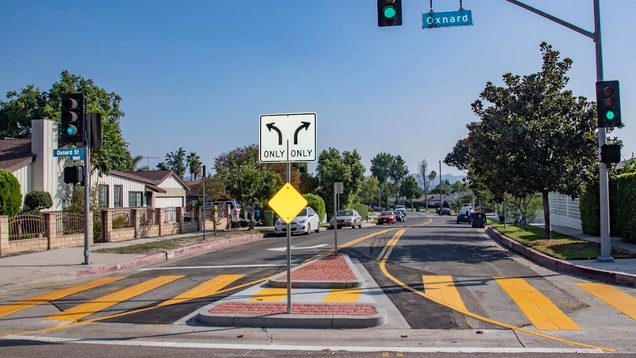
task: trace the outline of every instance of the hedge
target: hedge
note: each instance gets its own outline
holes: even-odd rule
[[[617,221],[621,235],[624,241],[636,242],[636,206],[633,204],[636,203],[636,173],[629,173],[617,176],[616,180],[618,189],[617,204],[618,210]]]
[[[600,191],[598,181],[587,185],[579,199],[579,210],[582,229],[583,233],[596,236],[600,236]],[[613,236],[620,236],[620,228],[618,224],[618,207],[617,198],[619,195],[617,181],[614,177],[609,177],[609,186],[610,226],[610,234]]]
[[[12,173],[2,169],[0,169],[0,215],[5,215],[12,216],[18,213],[22,205],[22,197],[19,183],[16,177]]]
[[[303,194],[303,196],[307,201],[309,206],[315,210],[318,214],[321,222],[324,220],[326,211],[324,200],[319,196],[314,194],[308,193],[307,194]]]
[[[352,205],[352,209],[357,211],[360,215],[362,219],[362,220],[366,220],[368,215],[368,206],[364,204],[357,203]]]

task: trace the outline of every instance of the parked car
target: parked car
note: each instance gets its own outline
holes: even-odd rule
[[[465,209],[464,211],[460,211],[458,215],[457,214],[456,223],[458,224],[461,222],[466,222],[470,223],[470,216],[466,214],[466,213]]]
[[[362,227],[362,218],[356,210],[342,210],[337,212],[336,216],[331,218],[329,228],[333,229],[336,224],[338,228],[344,227],[348,227],[355,228],[356,226],[360,228]],[[337,224],[335,223],[337,219]]]
[[[373,211],[378,212],[382,211],[382,207],[378,205],[373,204],[372,206],[371,204],[371,209],[372,207]]]
[[[318,215],[312,207],[306,207],[291,221],[291,233],[303,233],[307,235],[311,234],[312,231],[318,233],[320,230],[320,220]],[[281,235],[286,233],[287,227],[285,222],[279,217],[276,221],[274,227],[274,231],[276,235]]]
[[[402,212],[403,215],[406,216],[406,207],[403,205],[396,205],[395,210],[395,211],[399,211]]]
[[[402,211],[396,210],[395,213],[397,221],[401,222],[405,222],[406,220],[406,216]]]
[[[395,223],[397,222],[397,218],[394,212],[392,211],[382,211],[378,217],[377,222],[378,224],[389,223]]]
[[[229,205],[230,209],[228,218],[230,222],[232,227],[237,227],[241,226],[244,227],[248,225],[249,221],[244,217],[242,208],[240,204],[234,199],[228,198],[230,199],[224,199],[212,201],[209,201],[205,203],[206,208],[216,206],[221,205],[224,207]]]
[[[442,208],[439,212],[439,215],[449,215],[449,216],[451,215],[451,211],[450,208],[444,208],[446,207]]]

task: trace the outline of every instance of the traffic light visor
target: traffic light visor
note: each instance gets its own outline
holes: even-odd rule
[[[77,135],[78,131],[77,127],[71,125],[65,128],[66,134],[66,135],[71,136]]]
[[[604,92],[606,96],[610,96],[614,94],[615,91],[614,88],[610,87],[606,87],[604,90]]]
[[[71,98],[65,98],[62,102],[63,109],[66,110],[71,110],[78,109],[79,105],[79,104],[75,99]]]
[[[62,119],[67,123],[72,123],[77,122],[78,118],[78,117],[77,113],[73,112],[67,112],[63,114],[63,118]]]

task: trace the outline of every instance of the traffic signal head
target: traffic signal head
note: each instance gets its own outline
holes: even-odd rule
[[[378,25],[379,27],[392,26],[402,26],[402,0],[376,0],[377,4]]]
[[[622,124],[620,109],[620,98],[619,81],[598,81],[596,84],[597,106],[597,118],[599,127],[608,127],[612,128],[621,126]]]
[[[73,166],[69,167],[64,167],[64,183],[68,184],[79,185],[83,185],[84,181],[84,177],[83,172],[84,166]]]
[[[62,97],[61,132],[60,147],[69,144],[84,143],[84,95],[80,93],[74,94],[63,94]]]
[[[617,144],[605,144],[601,146],[601,161],[607,165],[618,163],[621,161],[621,146]]]

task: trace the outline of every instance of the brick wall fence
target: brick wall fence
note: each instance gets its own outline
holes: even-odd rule
[[[211,216],[215,217],[217,230],[225,230],[229,229],[228,219],[229,207],[220,207],[212,214],[208,211],[206,221],[202,220],[200,211],[195,211],[191,219],[186,221],[184,214],[184,208],[121,208],[104,210],[100,212],[90,213],[88,217],[93,218],[93,229],[89,234],[90,240],[96,242],[118,242],[142,238],[148,238],[201,231],[204,225],[206,230],[213,230],[215,226]],[[0,256],[23,253],[43,251],[65,247],[84,246],[84,225],[83,212],[44,212],[42,213],[22,213],[12,217],[0,215]]]

